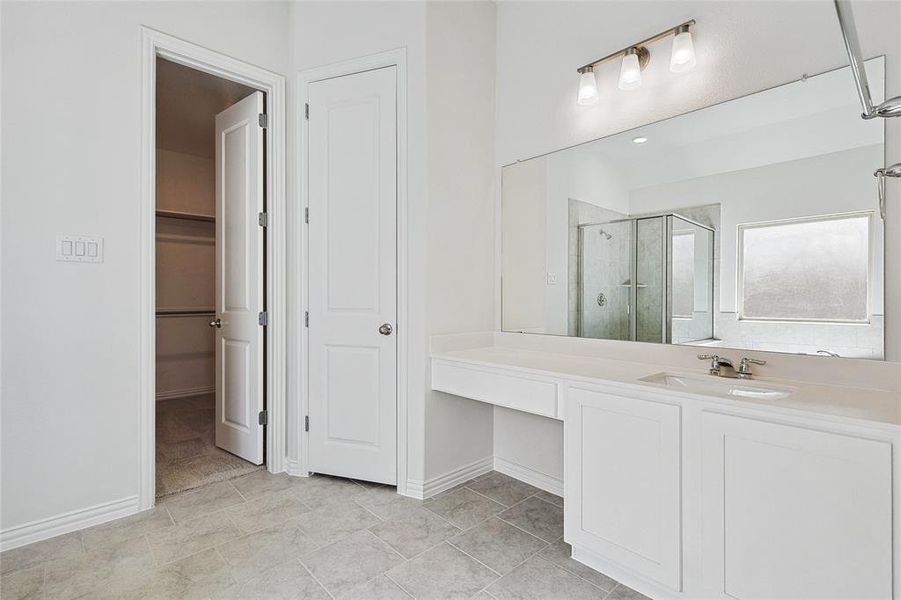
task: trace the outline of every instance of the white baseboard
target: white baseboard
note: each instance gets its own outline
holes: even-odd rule
[[[139,502],[138,495],[114,501],[13,527],[0,531],[0,551],[4,551],[106,522],[139,512]]]
[[[213,393],[216,391],[215,385],[205,386],[192,388],[188,388],[166,391],[156,393],[155,397],[157,401],[184,397],[188,397]]]
[[[286,466],[285,471],[288,475],[295,476],[303,477],[307,477],[311,474],[307,470],[303,469],[300,461],[295,459],[290,458],[286,458],[285,464]]]
[[[489,456],[434,478],[425,481],[408,479],[406,491],[408,496],[418,499],[426,499],[492,470],[494,463],[494,458]]]
[[[563,481],[521,465],[498,457],[494,457],[494,470],[524,482],[545,491],[562,497],[564,489]]]
[[[648,597],[657,600],[676,600],[683,595],[634,573],[630,570],[597,555],[587,550],[572,546],[572,558],[577,561],[627,586]]]

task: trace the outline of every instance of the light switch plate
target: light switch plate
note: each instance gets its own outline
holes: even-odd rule
[[[57,236],[56,241],[56,260],[66,262],[78,262],[103,263],[103,237],[79,236],[68,236]]]

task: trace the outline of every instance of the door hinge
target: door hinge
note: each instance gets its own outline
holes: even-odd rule
[[[259,124],[260,127],[265,129],[268,128],[268,115],[263,113],[260,113],[258,118]]]
[[[306,415],[305,418],[305,425],[304,425],[306,433],[307,432],[309,432],[310,428],[310,422],[309,415]]]
[[[258,424],[261,425],[268,425],[268,410],[264,410],[259,412],[258,417]]]
[[[309,328],[309,312],[307,311],[305,311],[304,319],[305,327]]]
[[[305,111],[304,109],[305,119],[308,120],[309,120],[310,109],[308,103],[305,103]]]
[[[258,222],[259,226],[264,227],[268,227],[269,221],[267,212],[259,212],[258,215]]]
[[[265,327],[269,325],[268,311],[263,311],[258,313],[258,321],[259,325]]]
[[[304,215],[305,223],[308,224],[309,224],[309,208],[307,207],[305,207],[304,212],[305,210]]]

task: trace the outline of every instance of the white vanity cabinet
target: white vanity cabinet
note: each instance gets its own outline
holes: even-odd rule
[[[897,433],[881,428],[869,429],[837,421],[788,416],[786,412],[726,407],[700,399],[614,387],[573,384],[566,386],[565,453],[565,539],[573,546],[573,557],[657,599],[692,598],[731,600],[892,599],[893,595],[893,454]]]
[[[681,408],[678,403],[640,399],[602,392],[591,388],[573,386],[568,388],[567,418],[565,422],[566,514],[566,540],[582,552],[616,563],[676,591],[681,587]]]
[[[753,381],[732,398],[648,384],[661,380],[653,366],[494,348],[449,353],[432,360],[432,384],[435,389],[564,421],[564,539],[571,544],[573,558],[657,600],[901,600],[901,433],[901,397],[896,392],[784,382],[771,388],[790,391],[786,397],[754,396]],[[710,379],[710,384],[733,390],[734,381]],[[672,376],[692,381],[699,375]]]
[[[891,443],[852,435],[705,411],[702,415],[702,568],[709,597],[743,600],[770,598],[814,599],[831,598],[854,599],[892,599],[892,448]]]

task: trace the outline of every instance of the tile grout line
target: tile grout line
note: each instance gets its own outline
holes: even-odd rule
[[[387,570],[383,575],[390,581],[396,585],[402,592],[411,598],[415,598],[415,596],[410,592],[399,582],[393,579],[388,573]]]
[[[249,499],[234,485],[233,480],[229,479],[231,480],[226,480],[226,481],[231,487],[242,499],[244,503],[249,503]]]
[[[312,572],[302,560],[299,556],[296,559],[303,569],[307,571],[311,577],[325,592],[329,597],[334,599],[334,596],[328,589]]]
[[[567,568],[564,566],[558,564],[545,557],[541,556],[539,551],[538,558],[553,565],[582,580],[605,593],[609,595],[617,587],[621,584],[604,573],[597,571],[596,572],[611,579],[616,584],[609,590],[607,590]],[[548,544],[548,547],[553,544]],[[575,560],[570,557],[571,560]],[[552,543],[556,544],[557,542]]]

